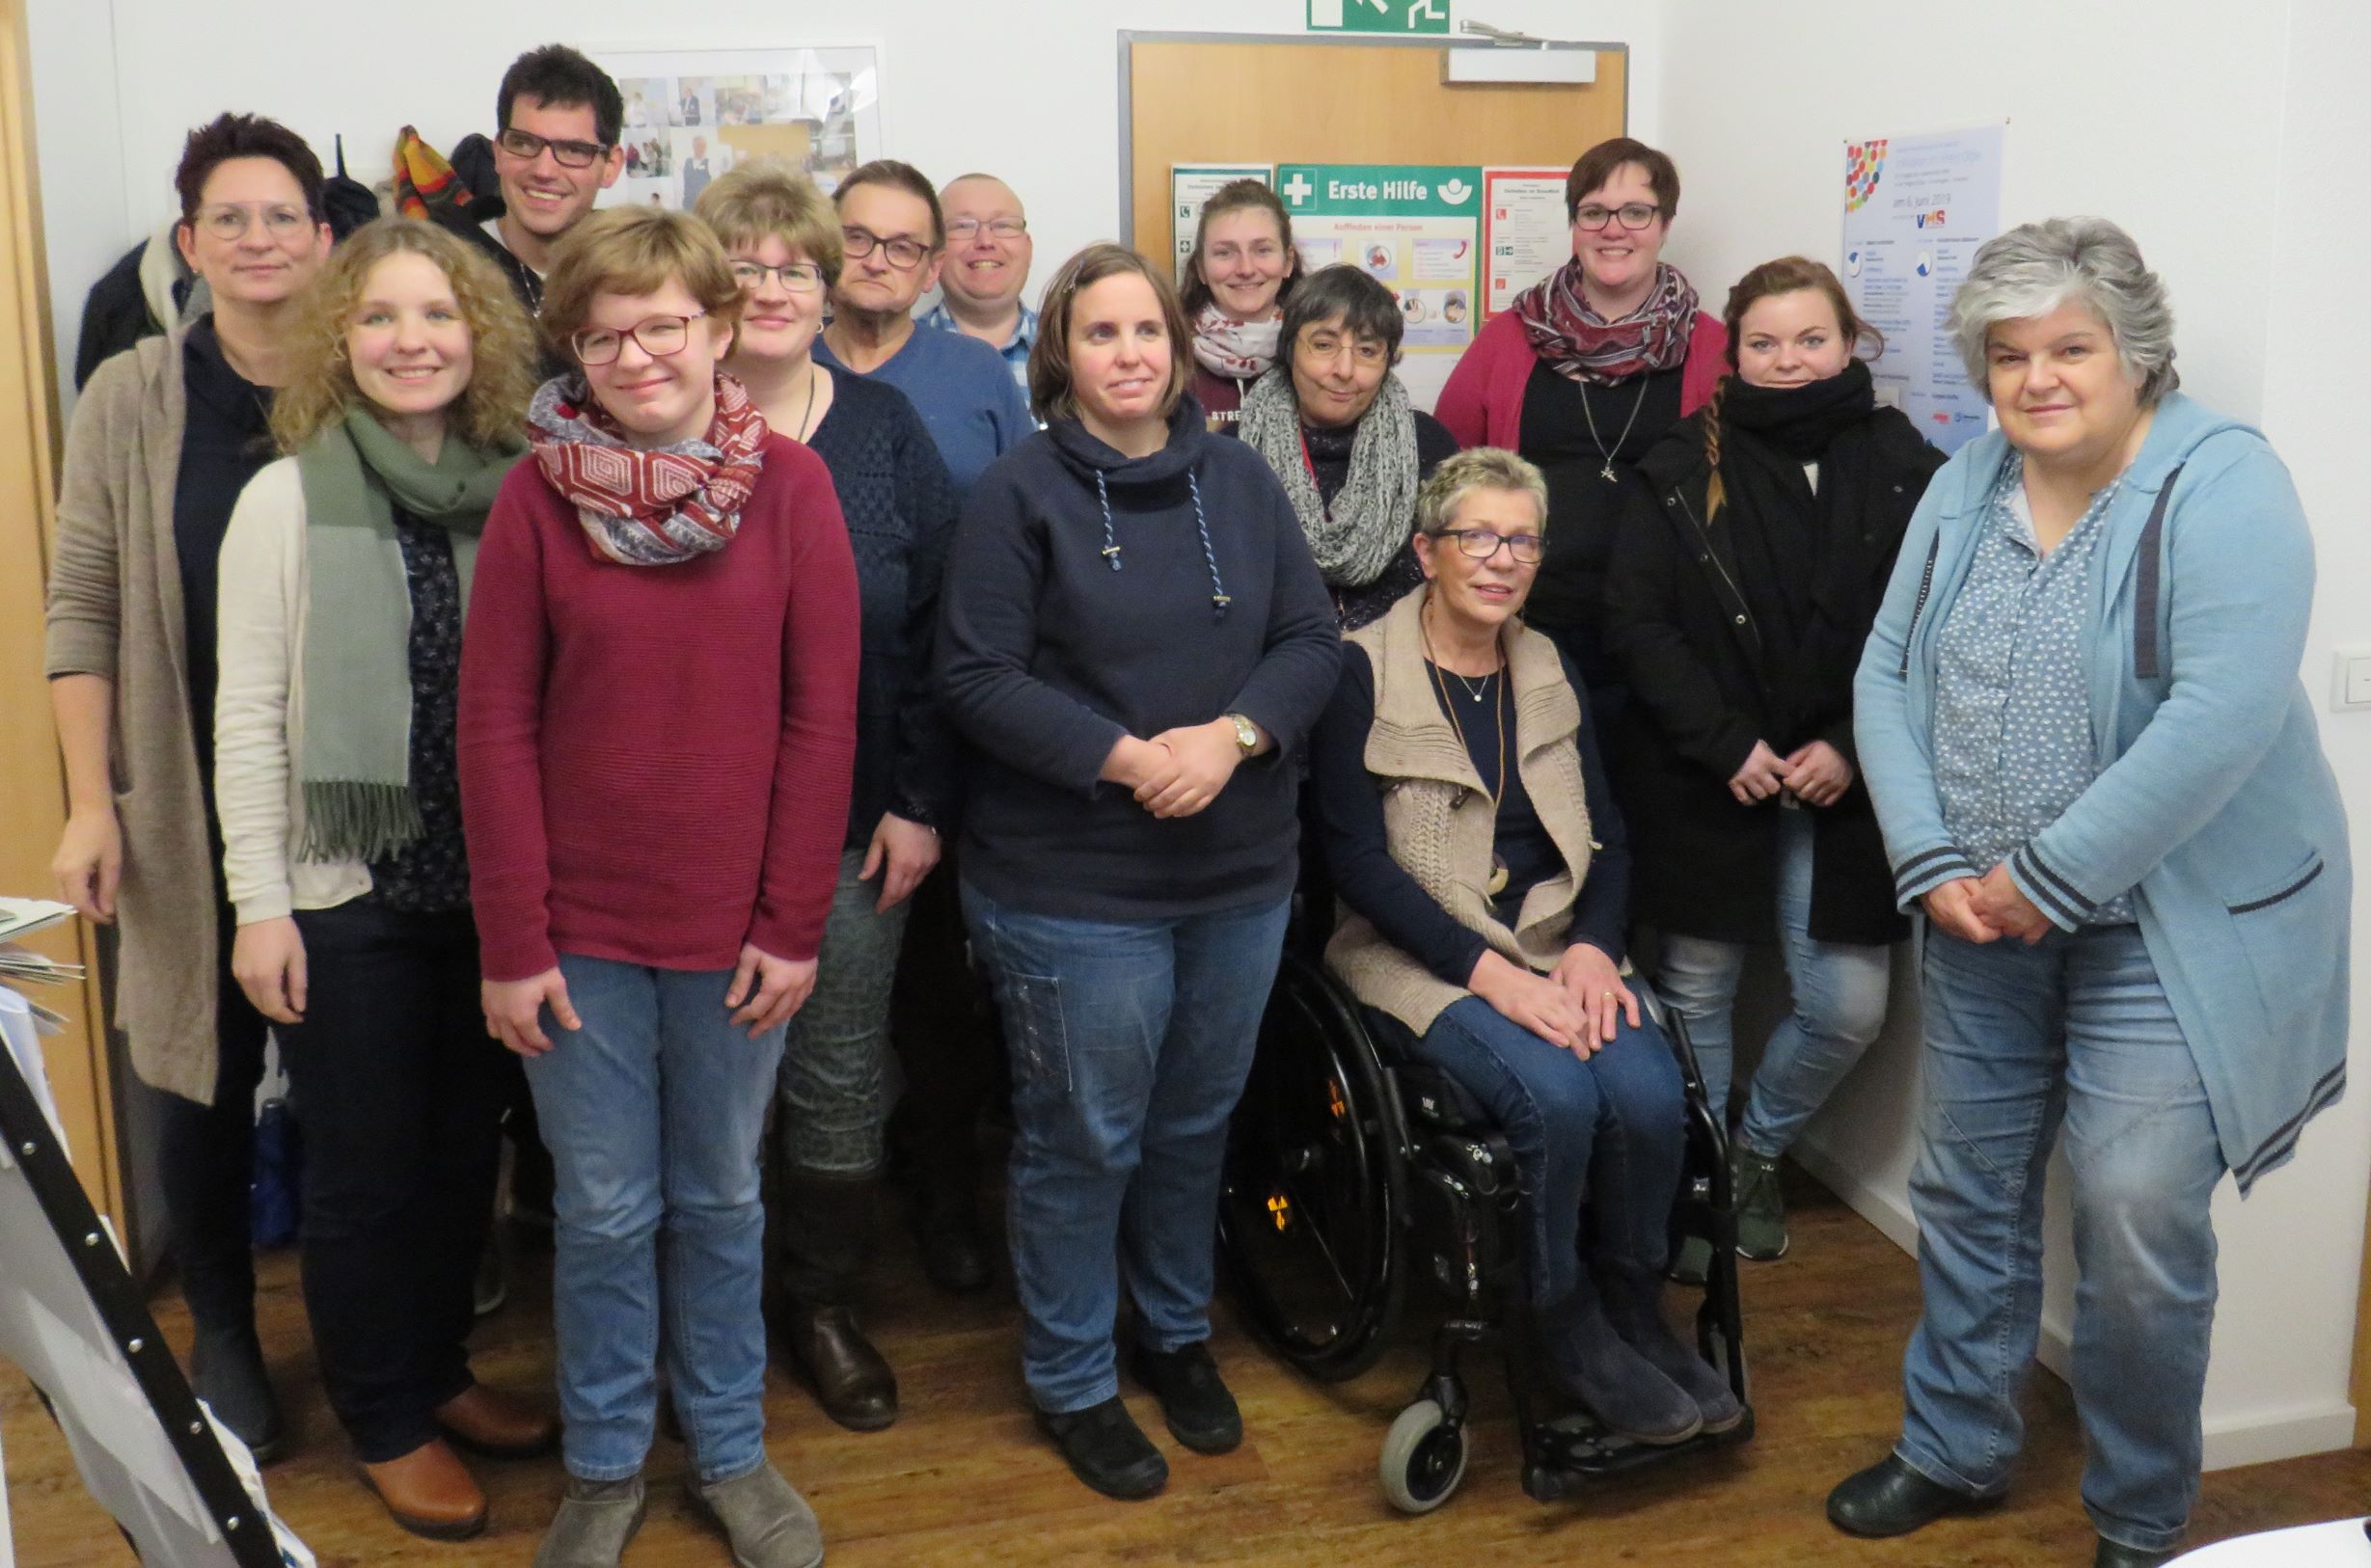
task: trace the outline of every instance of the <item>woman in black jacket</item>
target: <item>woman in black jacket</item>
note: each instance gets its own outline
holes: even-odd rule
[[[1621,532],[1607,584],[1606,639],[1638,698],[1609,752],[1637,850],[1634,912],[1664,934],[1659,986],[1687,1024],[1713,1104],[1726,1110],[1732,1054],[1731,1013],[1749,944],[1769,940],[1775,920],[1794,992],[1794,1008],[1766,1043],[1731,1149],[1742,1256],[1771,1260],[1787,1247],[1775,1163],[1883,1025],[1891,942],[1904,933],[1876,820],[1853,763],[1851,692],[1854,671],[1910,516],[1943,457],[1898,410],[1877,407],[1860,341],[1883,339],[1857,317],[1836,275],[1818,262],[1788,257],[1752,269],[1731,292],[1725,312],[1731,367],[1708,406],[1676,428],[1641,462],[1647,482]],[[1703,1257],[1682,1257],[1681,1273],[1701,1269]]]

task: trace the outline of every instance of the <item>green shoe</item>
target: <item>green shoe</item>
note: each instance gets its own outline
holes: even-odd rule
[[[1668,1279],[1686,1285],[1702,1285],[1707,1281],[1712,1254],[1711,1242],[1701,1236],[1691,1234],[1683,1238],[1679,1252],[1668,1271]]]
[[[1737,1254],[1753,1261],[1774,1261],[1784,1257],[1789,1244],[1776,1159],[1754,1152],[1740,1139],[1730,1146],[1732,1199],[1736,1210]]]

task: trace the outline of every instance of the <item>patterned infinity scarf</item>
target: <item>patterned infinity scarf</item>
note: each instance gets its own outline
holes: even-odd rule
[[[1288,370],[1280,365],[1257,382],[1243,399],[1238,430],[1241,440],[1262,453],[1284,486],[1326,582],[1335,587],[1362,588],[1378,579],[1409,542],[1413,527],[1418,470],[1415,428],[1408,394],[1397,376],[1387,372],[1375,399],[1356,424],[1347,480],[1329,505],[1322,500],[1306,447],[1300,413]]]
[[[1583,293],[1581,264],[1576,257],[1518,296],[1514,308],[1537,357],[1569,379],[1612,384],[1648,371],[1670,369],[1684,363],[1699,303],[1697,293],[1681,273],[1668,263],[1659,263],[1653,286],[1640,310],[1609,323],[1589,307]]]
[[[630,447],[615,420],[591,398],[581,373],[545,382],[530,405],[529,423],[532,452],[545,480],[576,508],[596,554],[628,565],[676,565],[726,548],[737,531],[741,513],[760,475],[769,426],[738,379],[719,372],[716,378],[716,415],[705,436],[651,451]]]
[[[1280,334],[1281,311],[1263,322],[1235,322],[1214,304],[1204,306],[1193,325],[1192,351],[1198,363],[1216,376],[1247,380],[1265,374],[1275,363]]]

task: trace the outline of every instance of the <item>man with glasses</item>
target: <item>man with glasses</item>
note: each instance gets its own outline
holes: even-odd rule
[[[623,172],[624,99],[613,79],[584,54],[564,45],[551,44],[522,54],[506,71],[499,88],[494,160],[502,197],[490,215],[482,203],[464,208],[458,230],[492,255],[531,314],[539,309],[544,277],[557,243],[591,211],[600,191],[613,185]],[[556,373],[570,366],[551,363],[547,349],[547,369]]]
[[[966,491],[993,460],[1036,429],[1025,396],[995,350],[961,334],[917,331],[913,309],[941,272],[947,231],[939,197],[929,180],[908,163],[884,159],[862,165],[844,178],[833,195],[842,227],[846,263],[832,297],[833,312],[815,352],[827,364],[878,378],[904,392],[921,415],[959,491]]]
[[[977,338],[995,349],[1008,365],[1017,384],[1026,392],[1028,360],[1038,328],[1038,313],[1021,301],[1033,259],[1033,245],[1021,201],[1005,182],[994,176],[974,173],[959,176],[941,191],[947,255],[939,277],[942,300],[920,318],[922,325]]]

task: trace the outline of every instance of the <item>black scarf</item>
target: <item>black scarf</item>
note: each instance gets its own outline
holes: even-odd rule
[[[1761,625],[1775,690],[1791,711],[1774,717],[1792,743],[1849,699],[1850,674],[1867,628],[1863,624],[1866,564],[1861,547],[1872,480],[1874,388],[1866,363],[1855,358],[1839,375],[1802,387],[1762,389],[1731,376],[1723,386],[1716,406],[1721,428],[1721,477],[1728,500],[1717,527],[1730,527],[1749,605]],[[1808,461],[1820,465],[1816,495],[1802,468]]]

